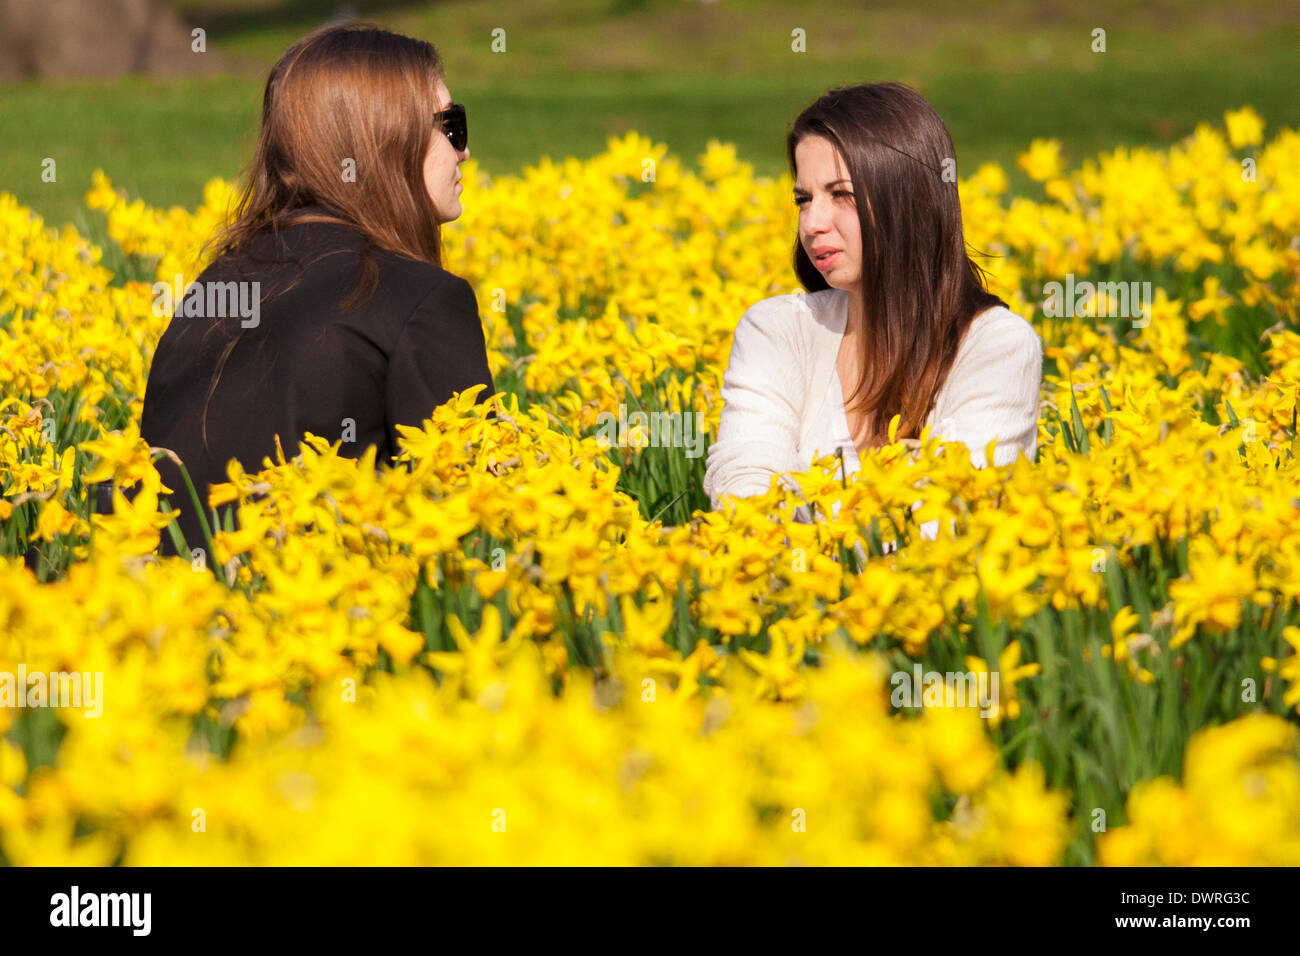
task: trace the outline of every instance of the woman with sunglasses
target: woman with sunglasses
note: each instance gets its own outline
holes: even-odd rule
[[[802,112],[787,135],[787,149],[799,214],[793,266],[807,294],[777,296],[755,303],[739,321],[721,391],[723,406],[717,439],[708,452],[704,488],[717,511],[724,496],[745,497],[766,493],[775,475],[792,491],[798,487],[788,474],[808,471],[813,460],[842,450],[846,475],[859,471],[860,454],[887,443],[890,418],[900,415],[897,439],[918,438],[925,424],[942,440],[965,443],[975,468],[987,465],[986,445],[996,439],[995,466],[1035,455],[1043,346],[1033,326],[985,288],[982,271],[968,255],[963,232],[952,141],[936,110],[914,90],[897,83],[873,83],[830,91]],[[795,516],[808,521],[808,509],[801,506]]]
[[[356,458],[375,445],[377,464],[399,453],[397,424],[417,425],[456,393],[480,385],[479,402],[494,393],[476,297],[469,283],[440,268],[440,226],[462,214],[459,164],[469,158],[465,109],[451,100],[434,46],[361,23],[323,28],[295,44],[275,64],[266,83],[259,141],[233,220],[213,241],[216,258],[185,294],[156,349],[146,388],[140,433],[150,445],[171,450],[184,462],[206,511],[208,484],[226,481],[226,464],[233,457],[252,472],[280,445],[290,458],[307,431],[341,443],[340,454]],[[204,535],[179,470],[165,457],[158,465],[188,547],[203,546]],[[231,315],[231,296],[254,307]],[[171,553],[169,534],[163,533],[163,553]]]

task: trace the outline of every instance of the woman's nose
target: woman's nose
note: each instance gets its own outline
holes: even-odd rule
[[[815,200],[811,200],[805,207],[803,215],[803,230],[809,234],[818,234],[826,231],[829,227],[830,217],[826,208]]]

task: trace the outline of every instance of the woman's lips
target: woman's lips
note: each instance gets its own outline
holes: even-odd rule
[[[837,250],[826,254],[821,257],[812,257],[812,262],[818,270],[824,273],[830,271],[838,261],[843,254]]]

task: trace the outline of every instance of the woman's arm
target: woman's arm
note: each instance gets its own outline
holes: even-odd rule
[[[396,424],[417,426],[455,394],[481,382],[488,387],[477,397],[480,403],[496,392],[487,361],[485,338],[473,288],[465,279],[443,272],[439,281],[404,323],[396,339],[389,363],[386,391],[386,418],[393,449],[397,447]]]
[[[1000,466],[1012,463],[1022,452],[1032,460],[1037,446],[1039,395],[1042,371],[1042,346],[1040,336],[1026,320],[1013,314],[987,322],[970,331],[975,335],[950,373],[943,418],[935,423],[935,431],[946,441],[962,441],[967,447],[975,468],[987,466],[986,445],[996,437],[993,465]]]
[[[768,492],[773,475],[803,471],[797,457],[803,384],[800,377],[799,356],[793,337],[793,316],[783,311],[784,297],[758,303],[745,312],[736,329],[721,392],[723,403],[717,438],[708,450],[704,488],[715,511],[721,509],[721,496],[750,497]]]

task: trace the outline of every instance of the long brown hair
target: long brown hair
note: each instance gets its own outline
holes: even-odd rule
[[[862,238],[861,307],[865,325],[860,363],[863,370],[848,407],[876,411],[872,444],[882,443],[892,415],[900,414],[899,438],[917,438],[953,363],[962,337],[976,315],[990,306],[1006,303],[988,292],[984,271],[969,257],[963,231],[952,140],[938,113],[919,93],[902,84],[889,82],[856,85],[829,91],[798,115],[786,139],[791,174],[796,173],[795,147],[806,136],[823,136],[836,147],[848,170],[854,190]],[[830,288],[795,236],[794,267],[801,284],[810,292]]]
[[[371,254],[374,247],[441,266],[440,231],[436,210],[425,188],[423,170],[438,108],[437,84],[443,75],[442,59],[431,43],[386,31],[367,21],[325,26],[294,43],[273,66],[266,82],[259,135],[254,156],[243,172],[230,222],[204,245],[216,257],[248,251],[254,237],[269,230],[274,237],[285,227],[312,222],[347,224],[364,236],[361,282],[342,306],[346,309],[370,299],[378,288],[378,267]],[[204,404],[203,439],[206,448],[206,411],[227,360],[238,340],[238,334],[226,344]],[[329,210],[323,213],[304,209],[313,205]],[[275,298],[296,282],[265,298]]]

